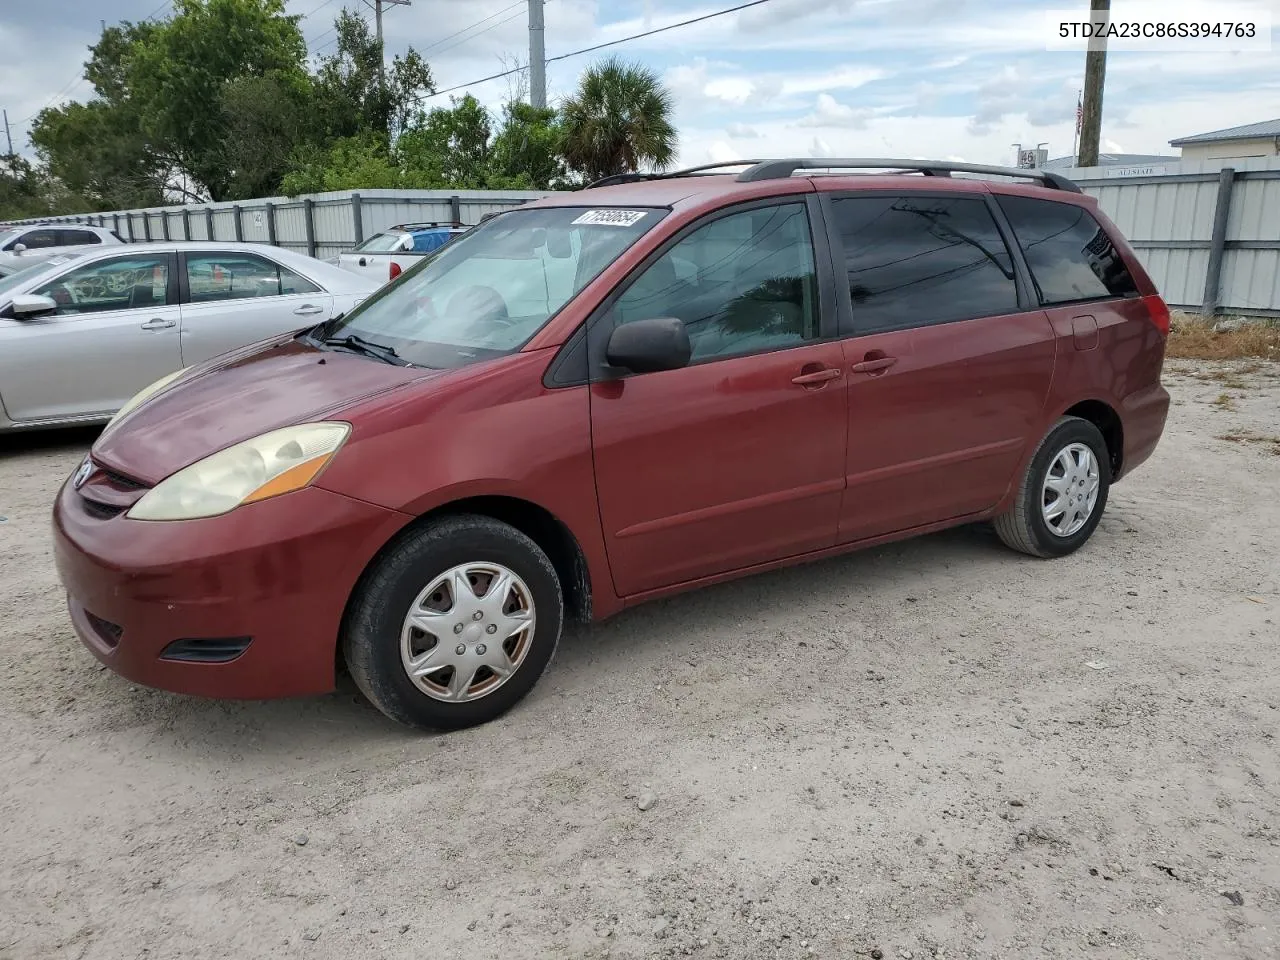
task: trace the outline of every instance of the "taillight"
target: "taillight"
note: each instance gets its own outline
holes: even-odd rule
[[[1167,337],[1170,331],[1171,323],[1171,314],[1169,308],[1160,295],[1144,296],[1143,301],[1149,312],[1149,318],[1163,336]]]
[[[402,273],[402,268],[398,263],[393,260],[390,262],[389,273],[389,280],[393,280]]]

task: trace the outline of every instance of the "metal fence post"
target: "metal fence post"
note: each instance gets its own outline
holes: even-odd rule
[[[183,231],[183,236],[184,240],[189,241],[193,238],[191,237],[190,218],[190,212],[189,208],[184,207],[182,211]]]
[[[303,199],[304,220],[305,228],[305,236],[308,256],[315,258],[317,252],[316,247],[314,217],[314,201],[309,197]]]
[[[164,240],[168,241],[172,240],[169,220],[170,220],[168,211],[164,211],[162,214],[162,225]]]
[[[1220,306],[1221,278],[1233,186],[1236,173],[1235,168],[1227,167],[1220,171],[1212,234],[1206,274],[1206,280],[1201,311],[1202,315],[1211,317],[1217,314]]]
[[[113,220],[113,230],[118,236],[120,232],[120,224],[119,213],[112,214]]]
[[[214,214],[211,207],[206,207],[205,211],[206,219],[206,224],[207,240],[211,241],[215,240]]]
[[[144,234],[146,241],[150,242],[152,240],[150,215],[148,211],[144,211],[142,215],[143,217],[143,222]]]
[[[450,205],[452,225],[458,227],[462,225],[461,218],[461,201],[459,196],[455,195],[450,197]]]
[[[265,205],[267,234],[268,238],[268,243],[272,245],[277,245],[276,219],[274,203],[267,201]]]
[[[242,210],[241,206],[237,204],[232,207],[235,232],[235,238],[237,242],[243,242],[244,238],[243,233]]]
[[[358,245],[363,242],[362,199],[359,193],[353,193],[351,196],[352,216],[354,235],[354,244]]]

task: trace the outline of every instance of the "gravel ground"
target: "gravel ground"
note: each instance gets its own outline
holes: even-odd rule
[[[967,528],[660,601],[569,637],[534,695],[498,723],[444,737],[419,737],[392,726],[347,688],[324,699],[272,703],[214,703],[144,690],[103,671],[71,635],[51,564],[47,511],[55,490],[93,436],[66,434],[0,440],[0,781],[0,958],[523,957],[1274,957],[1280,954],[1280,678],[1280,537],[1280,381],[1280,366],[1181,364],[1167,374],[1176,401],[1162,446],[1149,463],[1117,489],[1092,543],[1068,560],[1039,562],[1004,551],[986,528]]]

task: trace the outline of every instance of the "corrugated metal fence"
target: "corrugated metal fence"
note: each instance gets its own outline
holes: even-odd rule
[[[1063,171],[1091,194],[1128,237],[1169,304],[1203,312],[1280,317],[1280,157],[1239,162],[1225,169],[1222,162],[1184,163],[1155,168],[1149,176],[1117,176],[1105,167]],[[128,211],[57,219],[111,226],[126,239],[238,240],[268,242],[322,258],[332,256],[391,225],[409,222],[476,224],[484,214],[516,206],[548,194],[534,191],[364,191]]]
[[[1280,317],[1280,158],[1261,158],[1247,161],[1219,161],[1170,165],[1145,176],[1107,176],[1106,168],[1071,170],[1064,173],[1094,197],[1129,239],[1169,304],[1211,314],[1222,313]]]
[[[546,191],[432,191],[366,190],[318,194],[296,198],[277,198],[144,209],[49,219],[53,221],[90,223],[113,229],[125,240],[213,240],[269,243],[320,258],[330,257],[397,223],[476,224],[483,215],[517,206],[547,195]]]

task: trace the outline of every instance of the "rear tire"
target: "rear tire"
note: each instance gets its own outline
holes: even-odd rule
[[[483,515],[458,515],[427,523],[403,536],[379,558],[357,587],[344,627],[342,650],[351,676],[364,695],[389,718],[420,729],[452,730],[484,723],[506,712],[531,690],[554,655],[562,629],[564,609],[561,587],[551,562],[535,542],[515,528]]]
[[[1013,508],[993,521],[995,531],[1006,546],[1023,553],[1042,558],[1065,556],[1080,548],[1094,532],[1106,508],[1111,477],[1109,452],[1102,434],[1094,424],[1079,417],[1062,417],[1040,443],[1020,483]]]

